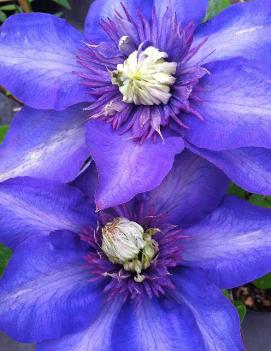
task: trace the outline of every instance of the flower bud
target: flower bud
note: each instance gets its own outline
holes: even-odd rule
[[[145,244],[143,236],[144,234],[144,229],[138,224],[125,218],[116,218],[111,222],[107,223],[102,229],[102,249],[108,258],[112,263],[123,264],[128,261],[130,261],[137,257],[140,251],[144,248]]]

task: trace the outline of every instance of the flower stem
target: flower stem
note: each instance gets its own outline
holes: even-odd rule
[[[17,104],[19,104],[21,106],[25,105],[21,102],[21,101],[11,94],[3,87],[0,84],[0,94],[2,94]]]
[[[18,0],[19,3],[21,7],[24,12],[32,12],[32,9],[30,4],[28,0]]]

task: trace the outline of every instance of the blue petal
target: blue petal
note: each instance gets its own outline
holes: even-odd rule
[[[270,65],[259,65],[243,59],[238,58],[219,62],[214,62],[206,66],[211,75],[206,75],[200,82],[200,89],[197,95],[202,101],[193,104],[193,108],[202,115],[203,120],[200,120],[190,115],[182,119],[188,125],[190,129],[186,129],[184,135],[187,140],[198,147],[216,150],[220,150],[231,149],[241,147],[253,146],[271,148],[271,72]]]
[[[163,15],[168,7],[172,6],[174,12],[176,12],[177,18],[182,25],[184,25],[191,21],[199,23],[204,19],[207,9],[208,5],[208,0],[162,0],[164,1],[158,0],[154,0],[154,4],[157,9],[159,14]]]
[[[199,149],[189,144],[189,149],[211,162],[223,171],[231,180],[244,189],[250,192],[266,195],[271,195],[271,165],[270,161],[271,157],[271,150],[263,148],[251,147],[220,151],[213,151],[205,149]]]
[[[116,10],[120,13],[123,13],[122,3],[131,15],[135,18],[138,8],[145,16],[150,17],[152,9],[153,0],[125,0],[121,1],[117,0],[95,0],[91,6],[88,13],[85,23],[85,33],[86,37],[90,40],[98,43],[109,39],[107,35],[103,30],[100,25],[102,19],[113,18]]]
[[[245,351],[241,335],[239,315],[232,304],[222,293],[216,286],[211,283],[203,273],[194,269],[187,269],[183,268],[177,268],[173,276],[173,280],[177,287],[175,297],[179,303],[185,303],[193,315],[196,323],[204,340],[204,348],[195,348],[195,350],[208,351]],[[193,348],[184,348],[183,351],[194,350]]]
[[[58,183],[24,177],[26,178],[17,178],[9,180],[0,184],[0,196],[1,200],[0,207],[0,242],[12,248],[14,248],[22,242],[29,238],[34,237],[47,235],[52,231],[65,229],[78,232],[87,226],[92,225],[96,226],[96,220],[94,212],[89,203],[84,198],[83,194],[77,189]]]
[[[121,300],[114,300],[107,304],[106,304],[98,317],[91,326],[80,333],[75,334],[66,336],[60,339],[42,343],[37,347],[37,351],[80,351],[112,351],[111,342],[111,337],[114,323],[117,317],[122,304]]]
[[[185,264],[202,268],[208,272],[210,278],[223,288],[232,288],[249,282],[271,271],[271,210],[254,206],[242,200],[233,197],[226,200],[222,206],[218,208],[215,212],[197,224],[185,230],[184,234],[189,237],[184,243],[184,251],[182,256]]]
[[[146,201],[148,207],[153,208],[159,213],[163,213],[167,214],[166,220],[170,223],[185,226],[198,220],[217,207],[225,196],[229,184],[229,180],[222,172],[207,161],[197,156],[187,150],[176,157],[172,170],[170,172],[159,187],[148,193]]]
[[[155,351],[159,350],[168,351],[178,350],[183,351],[197,350],[204,351],[239,351],[244,350],[241,340],[239,320],[238,315],[229,301],[220,293],[219,289],[212,284],[201,274],[194,270],[181,268],[175,271],[173,279],[177,287],[172,294],[174,298],[169,298],[151,299],[145,298],[142,303],[137,306],[133,302],[129,303],[123,308],[117,321],[114,330],[112,342],[112,351],[117,351],[121,350],[134,351],[142,350]]]
[[[88,97],[83,87],[80,83],[80,78],[73,72],[82,69],[77,62],[76,56],[82,45],[83,36],[80,32],[74,29],[62,19],[46,14],[36,13],[34,14],[21,14],[10,17],[1,27],[0,38],[0,83],[19,99],[29,106],[34,108],[51,109],[62,109],[80,102],[88,101]]]
[[[96,191],[98,184],[98,176],[96,168],[94,162],[91,162],[91,163],[74,181],[69,184],[81,190],[86,196],[90,201],[94,201]]]
[[[268,61],[271,49],[271,38],[270,34],[271,28],[271,0],[256,0],[230,6],[215,18],[200,26],[197,34],[195,38],[195,46],[207,38],[208,39],[204,46],[199,50],[197,55],[192,59],[196,62],[202,61],[207,62],[218,60],[223,60],[234,57],[244,57],[253,60]]]
[[[16,116],[4,141],[0,146],[0,180],[2,181],[9,178],[19,176],[31,176],[45,178],[65,182],[73,180],[79,173],[80,169],[89,155],[85,141],[85,123],[86,117],[82,110],[81,104],[61,112],[34,110],[25,106]]]
[[[166,137],[165,141],[159,140],[157,142],[147,141],[142,144],[135,142],[126,136],[121,136],[108,124],[103,121],[93,121],[87,124],[87,142],[91,155],[97,166],[99,177],[99,186],[96,195],[96,202],[98,209],[103,209],[127,202],[137,194],[151,190],[160,184],[172,167],[175,155],[181,152],[184,148],[183,141],[180,137]]]
[[[85,259],[86,249],[78,237],[69,232],[63,233],[56,232],[49,237],[45,237],[29,241],[17,248],[10,262],[0,283],[0,329],[16,340],[24,342],[37,342],[48,339],[60,337],[65,334],[79,331],[89,325],[96,317],[100,310],[102,301],[102,287],[90,282],[91,276]]]

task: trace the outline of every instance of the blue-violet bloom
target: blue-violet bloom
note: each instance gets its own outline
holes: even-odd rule
[[[231,6],[212,20],[202,24],[208,4],[207,0],[95,0],[87,16],[84,33],[80,33],[63,20],[47,14],[19,14],[8,19],[0,29],[0,83],[28,106],[17,114],[6,139],[0,150],[0,180],[18,176],[32,176],[68,182],[76,177],[90,156],[94,159],[99,172],[99,188],[96,194],[97,208],[102,209],[126,202],[139,193],[149,191],[158,186],[171,169],[175,156],[187,148],[210,161],[222,170],[235,182],[248,191],[271,195],[271,67],[269,61],[271,42],[271,0],[256,0]]]
[[[0,283],[0,329],[18,341],[38,343],[37,351],[158,351],[195,351],[244,351],[240,330],[239,317],[233,305],[221,292],[220,288],[232,288],[255,279],[271,270],[271,210],[257,207],[235,197],[225,196],[228,180],[223,173],[205,160],[187,151],[176,157],[173,168],[158,188],[137,196],[128,203],[96,213],[93,199],[97,181],[95,170],[86,171],[71,185],[35,178],[21,177],[8,180],[0,184],[0,241],[13,248],[14,253]]]

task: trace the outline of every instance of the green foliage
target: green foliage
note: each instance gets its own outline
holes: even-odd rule
[[[0,6],[0,23],[3,23],[7,18],[9,16],[15,13],[19,13],[23,12],[23,9],[19,6],[17,2],[14,1],[14,4],[8,4]],[[51,1],[61,6],[66,9],[71,10],[71,8],[69,0],[49,0],[47,1]],[[31,4],[36,1],[36,2],[39,0],[28,0],[28,2],[30,6],[30,11],[32,6]],[[54,15],[58,16],[61,16],[63,13],[64,12],[59,12]]]
[[[3,11],[16,11],[17,8],[16,5],[2,5],[4,6],[0,6],[0,10]]]
[[[11,250],[7,248],[0,244],[0,275],[3,273],[4,269],[6,266],[11,255]],[[0,125],[0,143],[2,142],[8,129],[8,125]]]
[[[271,289],[271,273],[270,273],[266,275],[261,278],[258,279],[253,282],[253,283],[257,288],[262,289]]]
[[[265,196],[254,194],[249,199],[249,201],[255,205],[263,207],[271,208],[271,196]]]
[[[234,301],[233,302],[233,303],[239,314],[240,319],[241,323],[244,321],[246,314],[247,310],[245,305],[244,305],[242,301],[236,300]]]
[[[230,0],[209,0],[209,5],[206,16],[204,20],[205,21],[206,21],[217,15],[219,13],[226,8],[231,5],[231,4]]]
[[[255,194],[253,194],[249,193],[235,185],[234,183],[231,183],[229,189],[228,188],[228,193],[229,195],[233,195],[243,199],[247,200],[251,203],[257,206],[271,208],[271,196],[266,196]]]
[[[11,250],[7,248],[0,244],[0,274],[1,276],[7,264],[9,259],[10,259],[12,252]]]
[[[8,129],[8,125],[0,125],[0,143],[2,142],[5,136]]]
[[[265,196],[256,194],[252,194],[248,193],[234,184],[232,183],[229,188],[228,192],[230,195],[234,195],[240,198],[248,200],[251,203],[257,206],[271,208],[271,196]],[[271,273],[268,274],[254,281],[253,282],[253,283],[257,288],[262,289],[271,289]],[[243,314],[245,314],[244,310],[245,306],[239,300],[239,304],[235,306],[238,309],[241,319]],[[234,301],[234,305],[238,302]]]
[[[230,195],[234,195],[240,198],[245,199],[246,199],[247,195],[247,192],[244,190],[240,188],[233,183],[231,183],[229,188],[228,190],[228,194]]]
[[[0,12],[0,22],[4,22],[6,20],[7,16],[5,13],[5,11],[4,13],[1,9]]]
[[[51,0],[54,2],[69,10],[71,9],[71,8],[70,4],[68,0]]]
[[[240,318],[240,322],[242,323],[243,322],[246,315],[246,311],[247,311],[246,307],[243,303],[242,301],[237,300],[233,300],[232,296],[227,289],[222,289],[222,291],[225,297],[227,297],[233,304],[237,310]]]

